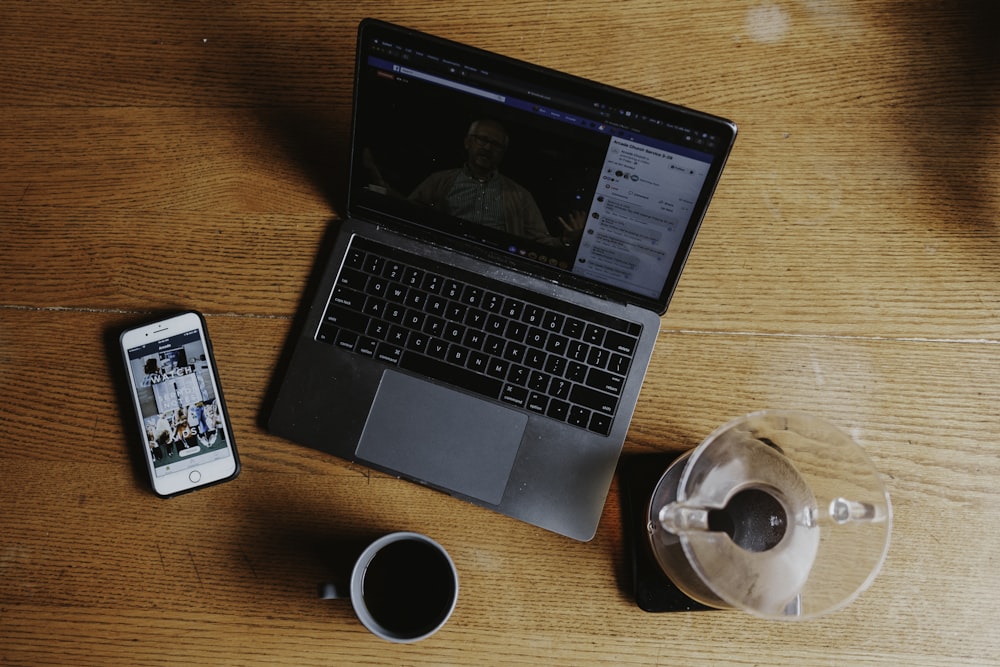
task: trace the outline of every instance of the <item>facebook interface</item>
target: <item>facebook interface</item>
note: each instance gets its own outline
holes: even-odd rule
[[[708,172],[708,163],[660,148],[613,136],[607,151],[599,187],[594,198],[575,263],[574,273],[651,297],[657,296],[670,270]]]

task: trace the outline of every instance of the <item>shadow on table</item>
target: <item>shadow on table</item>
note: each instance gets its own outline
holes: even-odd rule
[[[208,66],[216,67],[234,96],[251,104],[257,116],[258,136],[249,136],[248,140],[273,145],[286,155],[289,162],[305,176],[339,216],[346,213],[354,66],[357,22],[341,11],[322,24],[300,24],[291,18],[280,28],[285,34],[269,30],[261,34],[257,23],[243,25],[248,19],[243,13],[229,14],[226,8],[218,7],[219,19],[228,23],[233,36],[245,33],[253,36],[236,38],[233,49],[219,52],[223,62],[206,62]]]
[[[322,585],[329,583],[346,592],[353,565],[364,549],[376,539],[399,528],[380,526],[376,520],[358,524],[358,518],[327,511],[320,505],[309,505],[269,487],[269,493],[255,494],[250,486],[245,488],[243,513],[245,517],[229,558],[246,600],[276,615],[295,617],[316,615],[317,620],[352,617],[350,605],[338,607],[338,602],[321,600]],[[319,502],[318,494],[301,494]]]
[[[328,221],[327,228],[321,241],[298,304],[293,315],[286,339],[283,344],[271,376],[264,390],[264,395],[257,417],[258,426],[264,430],[268,431],[268,420],[278,396],[279,390],[290,363],[295,341],[303,335],[311,304],[316,296],[325,266],[336,242],[341,222],[338,218]]]
[[[921,156],[920,168],[926,179],[926,191],[938,202],[959,212],[962,225],[956,231],[973,230],[995,232],[997,195],[995,169],[1000,150],[996,129],[997,111],[1000,101],[1000,5],[993,0],[965,0],[922,11],[891,12],[883,19],[898,30],[900,39],[912,41],[906,47],[924,52],[921,57],[902,63],[914,100],[900,100],[901,136],[916,143],[916,153]],[[942,221],[953,225],[957,218],[943,211]],[[948,121],[928,127],[929,118]]]

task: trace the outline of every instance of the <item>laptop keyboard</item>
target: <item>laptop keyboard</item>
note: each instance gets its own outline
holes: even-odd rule
[[[511,405],[604,435],[609,434],[642,326],[601,313],[567,306],[557,300],[469,272],[457,269],[366,239],[354,237],[337,280],[316,339]]]

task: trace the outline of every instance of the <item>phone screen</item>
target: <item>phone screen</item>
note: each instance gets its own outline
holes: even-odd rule
[[[202,320],[197,314],[190,313],[129,331],[122,335],[122,345],[128,367],[133,400],[138,414],[146,458],[155,491],[162,495],[170,495],[233,476],[237,469],[235,448]]]

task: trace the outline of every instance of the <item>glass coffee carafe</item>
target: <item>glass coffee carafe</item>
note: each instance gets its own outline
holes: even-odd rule
[[[839,609],[853,600],[872,583],[886,557],[891,527],[891,507],[888,493],[868,456],[848,435],[822,419],[793,411],[763,411],[744,416],[716,429],[701,445],[678,458],[663,474],[653,492],[647,511],[648,542],[661,569],[682,592],[704,605],[719,608],[737,608],[762,617],[778,619],[806,619]]]

